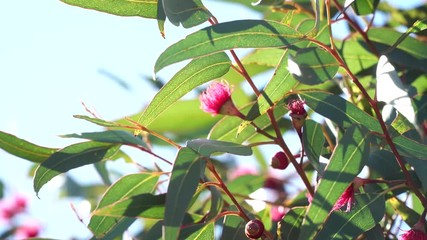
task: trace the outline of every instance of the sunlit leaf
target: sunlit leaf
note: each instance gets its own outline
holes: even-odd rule
[[[187,142],[187,147],[188,147],[201,154],[201,155],[208,156],[208,157],[212,154],[218,152],[229,153],[237,155],[248,156],[252,154],[252,151],[250,147],[230,142],[219,141],[206,139],[194,139],[196,140],[191,140]]]
[[[370,142],[370,135],[365,127],[357,125],[352,125],[345,133],[336,147],[332,155],[323,175],[318,184],[313,200],[309,206],[301,229],[300,240],[308,239],[312,239],[322,227],[329,213],[340,196],[353,180],[360,172],[365,165],[369,156]]]
[[[181,148],[176,157],[172,170],[166,198],[165,214],[164,227],[164,239],[169,240],[175,239],[179,234],[184,216],[198,185],[202,173],[204,169],[204,162],[198,154],[189,148]]]
[[[9,153],[18,157],[28,160],[32,162],[38,163],[42,162],[51,156],[58,149],[44,147],[36,145],[25,140],[19,138],[11,134],[0,131],[0,148]]]
[[[407,206],[406,203],[396,197],[392,197],[387,201],[393,208],[400,217],[410,226],[411,226],[415,225],[418,221],[420,217],[420,215],[412,209]]]
[[[221,240],[238,240],[245,239],[246,237],[244,230],[245,230],[245,223],[241,217],[232,215],[228,215],[224,217],[223,225],[223,229],[221,237]]]
[[[286,25],[271,21],[257,20],[240,20],[230,22],[222,23],[202,29],[194,33],[189,35],[184,39],[174,44],[165,50],[159,57],[155,65],[154,71],[156,72],[169,65],[188,59],[195,58],[220,52],[226,50],[237,48],[266,48],[287,47],[302,39],[302,34],[296,31],[292,28]]]
[[[234,193],[245,196],[250,194],[264,186],[265,180],[265,176],[260,176],[252,175],[248,174],[250,175],[242,175],[231,181],[227,184],[228,189],[233,193]]]
[[[383,109],[383,119],[388,119],[392,113],[392,106],[396,109],[409,120],[412,124],[417,125],[416,120],[415,112],[410,99],[407,91],[405,91],[404,87],[393,66],[389,61],[387,57],[383,55],[380,58],[377,67],[376,76],[377,80],[376,93],[377,100],[384,102],[387,104]]]
[[[100,125],[98,126],[109,127],[120,127],[120,125],[118,123],[112,122],[97,118],[94,118],[82,115],[74,115],[73,117],[80,119],[86,120],[95,124]]]
[[[182,97],[196,87],[211,80],[222,76],[229,70],[231,63],[228,57],[225,53],[221,52],[210,56],[196,59],[192,61],[182,69],[170,80],[162,87],[139,118],[138,122],[142,125],[147,127],[163,112]]]
[[[47,159],[40,164],[36,171],[34,179],[34,189],[37,194],[42,186],[59,174],[64,173],[72,169],[80,167],[85,165],[92,164],[111,157],[113,155],[120,149],[120,145],[92,142],[82,142],[84,143],[79,143],[68,146],[54,153]]]
[[[136,174],[130,174],[123,177],[116,181],[105,193],[95,210],[96,211],[110,205],[140,194],[151,193],[155,190],[160,173],[138,173]],[[118,217],[97,216],[92,216],[88,226],[89,228],[97,238],[103,238],[110,237],[112,238],[120,234],[133,223],[134,219],[125,218],[124,216]]]

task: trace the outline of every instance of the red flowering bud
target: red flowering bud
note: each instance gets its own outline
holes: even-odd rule
[[[237,117],[244,118],[243,114],[237,109],[232,101],[231,96],[231,89],[227,82],[212,82],[206,90],[200,95],[199,99],[201,103],[201,109],[206,112],[211,113],[213,117],[218,114],[237,116]]]
[[[276,169],[287,169],[285,168],[289,165],[289,161],[284,152],[277,152],[273,157],[271,162],[271,166]]]
[[[294,127],[297,131],[300,131],[302,126],[304,125],[305,120],[307,116],[307,113],[304,107],[305,101],[297,99],[296,99],[289,101],[288,106],[287,106],[290,111],[290,115],[292,119],[292,123]]]
[[[264,226],[262,222],[256,219],[252,220],[251,220],[246,224],[245,228],[245,232],[246,236],[250,239],[257,239],[263,235],[264,230]]]

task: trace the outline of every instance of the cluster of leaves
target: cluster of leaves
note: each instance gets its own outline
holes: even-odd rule
[[[88,199],[101,199],[93,210],[88,227],[96,239],[112,239],[120,235],[137,219],[143,219],[144,224],[138,237],[145,239],[241,239],[245,237],[245,222],[257,218],[266,226],[261,238],[298,239],[397,239],[400,219],[412,226],[425,218],[427,182],[427,145],[423,144],[426,126],[427,107],[426,94],[427,50],[424,36],[427,25],[424,6],[408,11],[399,10],[375,0],[333,1],[261,1],[251,5],[243,1],[236,1],[264,14],[263,20],[242,20],[220,23],[201,1],[189,1],[61,0],[68,4],[122,16],[138,16],[157,20],[162,36],[166,19],[178,26],[189,28],[208,22],[210,26],[198,30],[166,49],[158,58],[154,68],[156,73],[169,65],[186,60],[191,60],[162,87],[144,111],[126,119],[107,121],[91,116],[75,116],[106,128],[103,132],[72,134],[63,136],[88,140],[58,149],[42,147],[0,131],[0,147],[8,152],[38,164],[34,174],[34,189],[36,193],[52,178],[84,165],[94,164],[107,187],[99,187],[99,192],[83,192]],[[243,119],[233,116],[213,117],[199,110],[199,100],[180,100],[183,96],[211,80],[225,80],[234,85],[233,99],[243,115]],[[134,160],[122,150],[122,146],[134,147],[170,166],[166,171],[158,165],[121,177],[113,183],[105,165],[111,160],[122,158],[144,165],[142,161]],[[295,195],[288,193],[287,179],[272,177],[262,151],[268,143],[284,152],[297,179],[302,179],[302,189]],[[302,99],[310,109],[309,116],[315,113],[322,116],[321,120],[306,119],[293,140],[283,139],[284,132],[294,131],[285,106],[292,99]],[[249,203],[249,195],[259,188],[270,188],[272,179],[278,183],[273,189],[279,196],[266,204],[263,210],[256,212]],[[350,211],[333,210],[336,202],[357,176],[363,177],[365,185],[357,187]],[[234,155],[258,160],[257,174],[229,177],[242,166],[232,164]],[[331,29],[336,22],[345,22],[352,28],[346,39],[335,39]],[[165,159],[154,152],[157,146],[166,144],[177,151],[174,160]],[[379,12],[392,13],[393,18],[379,26],[373,26],[372,21]],[[270,210],[279,206],[286,210],[285,216],[278,222],[272,220]],[[253,82],[253,77],[262,73],[264,77],[274,71],[261,90]],[[287,145],[292,141],[300,143],[301,151],[294,156]],[[233,50],[241,48],[252,50],[241,60]],[[394,29],[403,25],[408,29],[404,34]],[[243,90],[246,84],[251,86],[252,93]],[[363,168],[369,169],[365,175],[360,175]]]

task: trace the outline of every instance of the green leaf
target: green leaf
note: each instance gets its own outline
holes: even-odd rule
[[[230,191],[230,192],[238,194],[243,196],[248,195],[254,192],[263,186],[265,182],[265,176],[247,175],[242,175],[233,180],[227,184],[227,186]]]
[[[288,51],[285,51],[283,55],[281,60],[278,65],[272,78],[268,83],[261,93],[256,102],[247,115],[246,119],[249,121],[253,121],[257,117],[266,113],[268,109],[275,105],[291,90],[297,86],[300,83],[294,79],[291,74],[288,70],[288,63],[287,59]]]
[[[388,203],[392,206],[394,210],[402,219],[404,221],[410,226],[411,226],[415,225],[418,221],[420,217],[420,215],[412,209],[408,207],[406,203],[395,197],[391,197],[393,198],[388,199],[387,203]]]
[[[19,138],[13,135],[0,131],[0,148],[9,153],[15,156],[28,160],[32,162],[38,163],[42,162],[55,152],[57,151],[57,149],[44,147],[33,144],[25,140]]]
[[[346,64],[354,74],[358,74],[360,72],[368,69],[372,67],[378,63],[378,57],[371,52],[366,49],[363,45],[364,44],[360,38],[354,36],[349,38],[342,41],[336,41],[336,48],[340,53],[344,60]]]
[[[279,61],[281,60],[285,50],[283,49],[277,49],[274,48],[270,49],[257,49],[246,56],[242,59],[242,63],[245,64],[254,64],[262,66],[273,67],[279,66],[278,65]]]
[[[397,41],[393,44],[390,49],[394,49],[412,33],[418,33],[427,29],[427,18],[424,19],[416,21],[405,33],[401,35]]]
[[[191,148],[192,149],[201,155],[209,157],[211,154],[219,152],[226,153],[230,153],[235,155],[248,156],[252,155],[252,152],[251,147],[238,144],[230,142],[219,141],[206,139],[194,139],[196,140],[191,140],[187,142],[187,147]]]
[[[357,15],[365,15],[372,14],[376,9],[378,5],[379,1],[380,0],[356,0],[351,4]]]
[[[319,182],[312,202],[309,206],[304,219],[299,240],[313,239],[317,232],[322,229],[323,225],[335,203],[341,195],[353,180],[360,172],[365,165],[368,159],[370,146],[370,135],[365,127],[357,125],[353,125],[347,129],[343,136],[336,147],[333,153],[322,177]]]
[[[293,77],[302,83],[309,85],[313,85],[320,84],[328,80],[332,80],[339,68],[339,64],[333,56],[328,52],[324,50],[317,47],[301,48],[296,52],[295,56],[289,55],[288,58],[288,70],[292,73]]]
[[[242,218],[232,215],[226,215],[224,219],[223,232],[222,230],[221,240],[238,240],[245,239],[247,238],[244,231],[245,229],[245,223]]]
[[[175,160],[171,174],[170,181],[167,191],[165,213],[164,228],[164,239],[169,240],[175,239],[179,234],[181,227],[181,222],[183,221],[186,211],[197,188],[202,171],[203,172],[205,165],[200,156],[190,148],[181,148],[178,153]]]
[[[307,207],[294,207],[287,212],[284,217],[278,224],[277,233],[280,240],[291,240],[298,239],[300,232],[301,225],[303,221],[306,211]]]
[[[192,61],[182,69],[169,81],[164,85],[156,95],[140,117],[138,121],[140,124],[147,127],[163,112],[182,97],[196,87],[211,80],[222,76],[227,73],[231,65],[231,63],[228,57],[225,53],[221,52],[210,56],[196,59]]]
[[[395,30],[388,28],[373,28],[368,31],[368,35],[369,39],[373,42],[380,52],[385,52],[390,61],[396,63],[396,65],[402,65],[407,67],[410,69],[418,69],[422,71],[427,72],[427,49],[422,41],[411,37],[410,38],[406,38],[398,44],[396,49],[391,48],[398,40],[402,35],[402,33],[400,33]]]
[[[303,128],[303,143],[304,149],[310,162],[319,174],[323,173],[323,169],[320,165],[319,158],[321,154],[325,140],[322,129],[321,125],[312,120],[309,119],[305,121]]]
[[[238,130],[242,122],[241,119],[237,118],[233,116],[225,116],[220,120],[212,127],[208,137],[209,139],[225,141],[233,142],[238,143],[242,143],[253,138],[257,133],[256,129],[251,127],[247,127],[238,134]],[[254,122],[259,129],[264,130],[271,126],[271,121],[269,117],[265,114],[255,118]],[[273,110],[276,121],[279,121],[288,110],[284,107],[278,107]],[[239,110],[245,115],[252,106],[253,105],[249,105]]]
[[[110,131],[98,132],[93,132],[78,134],[70,134],[64,135],[61,137],[72,138],[80,138],[87,139],[99,142],[109,143],[113,143],[129,145],[136,145],[146,147],[146,143],[139,138],[135,136],[128,132],[124,131],[112,130],[108,130]]]
[[[111,157],[113,155],[120,149],[120,145],[116,145],[96,142],[82,142],[84,143],[79,143],[68,146],[54,153],[39,165],[35,173],[34,180],[34,189],[37,195],[43,185],[59,174],[64,173],[72,169],[80,167],[85,165],[92,164]]]
[[[123,177],[116,181],[105,193],[94,212],[105,207],[131,197],[147,193],[152,193],[156,188],[160,173],[138,173],[134,174],[130,174]],[[96,216],[92,216],[88,226],[89,228],[97,238],[107,238],[107,236],[112,238],[116,235],[121,234],[120,229],[127,229],[133,222],[135,220],[123,217],[116,217]]]
[[[277,22],[260,20],[241,20],[222,23],[205,28],[189,35],[184,39],[167,48],[159,57],[156,62],[154,70],[156,72],[169,65],[188,59],[195,58],[236,48],[268,48],[287,47],[302,39],[302,34],[298,32],[291,27]]]
[[[339,96],[328,93],[317,91],[302,91],[298,94],[304,99],[306,104],[317,113],[329,119],[342,127],[347,127],[355,123],[363,125],[371,131],[382,133],[381,127],[377,120],[351,103]],[[404,156],[417,158],[427,160],[427,155],[424,153],[427,152],[427,145],[422,144],[406,137],[402,135],[393,137],[393,141],[398,149],[399,153]],[[377,137],[381,142],[385,139]]]
[[[136,1],[128,0],[60,0],[67,4],[88,9],[91,9],[103,12],[120,16],[136,16],[146,18],[157,19],[159,24],[159,28],[163,36],[164,28],[164,21],[166,17],[162,7],[161,1],[155,0],[140,0]]]
[[[321,240],[326,239],[354,239],[361,234],[371,229],[384,217],[385,211],[385,204],[384,195],[376,194],[360,194],[355,196],[355,202],[354,206],[350,212],[338,211],[333,211],[330,215],[322,230],[317,235],[315,239]]]
[[[100,126],[107,127],[120,127],[120,124],[114,122],[110,122],[102,119],[89,117],[88,116],[80,115],[75,115],[72,117],[85,120],[91,122]]]
[[[188,28],[193,27],[205,22],[212,16],[206,7],[202,4],[201,0],[182,0],[178,1],[172,0],[163,0],[163,5],[164,11],[167,17],[171,23],[177,26],[181,23],[183,27]]]
[[[110,204],[97,209],[91,214],[99,216],[107,216],[119,218],[124,216],[129,217],[137,217],[153,219],[164,219],[164,214],[165,194],[159,195],[155,195],[148,193],[141,194],[132,196],[128,196]]]
[[[182,239],[188,240],[186,239],[196,240],[200,240],[215,239],[214,234],[215,222],[210,222],[212,223],[204,224],[198,224],[183,228],[180,234],[178,239]]]

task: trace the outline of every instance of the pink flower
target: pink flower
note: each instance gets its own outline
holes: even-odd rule
[[[427,240],[427,234],[424,232],[420,230],[415,229],[411,229],[402,235],[401,236],[400,240]]]
[[[297,99],[294,99],[289,102],[287,107],[290,111],[290,115],[292,120],[292,123],[294,127],[297,131],[300,136],[300,138],[302,133],[301,129],[305,122],[306,116],[307,118],[307,113],[305,109],[304,108],[305,101]]]
[[[243,117],[239,110],[235,107],[231,99],[231,89],[227,82],[212,82],[209,86],[206,91],[205,91],[200,95],[199,99],[201,103],[201,109],[206,112],[211,113],[213,117],[218,114],[231,115],[237,116],[239,117]]]
[[[292,99],[294,100],[289,101],[288,105],[288,109],[289,109],[291,113],[290,113],[293,118],[292,114],[293,115],[302,117],[306,118],[304,117],[308,114],[307,113],[304,107],[305,101],[297,99]]]
[[[424,226],[425,213],[423,213],[423,214],[419,221],[408,231],[407,231],[403,234],[401,236],[400,240],[427,240],[427,234],[425,233]]]
[[[25,239],[29,238],[36,237],[39,235],[41,228],[41,224],[36,221],[29,221],[16,228],[15,232],[14,233],[16,239]]]
[[[277,222],[281,220],[284,217],[285,213],[285,208],[282,206],[272,206],[271,210],[270,211],[271,216],[272,220],[272,221]]]
[[[8,220],[15,216],[15,215],[20,213],[24,211],[27,205],[28,201],[28,199],[23,195],[18,194],[11,197],[0,201],[0,219],[7,220]]]
[[[354,202],[354,194],[355,190],[353,182],[344,192],[337,201],[334,206],[332,210],[339,210],[346,205],[347,205],[345,212],[349,212]]]

